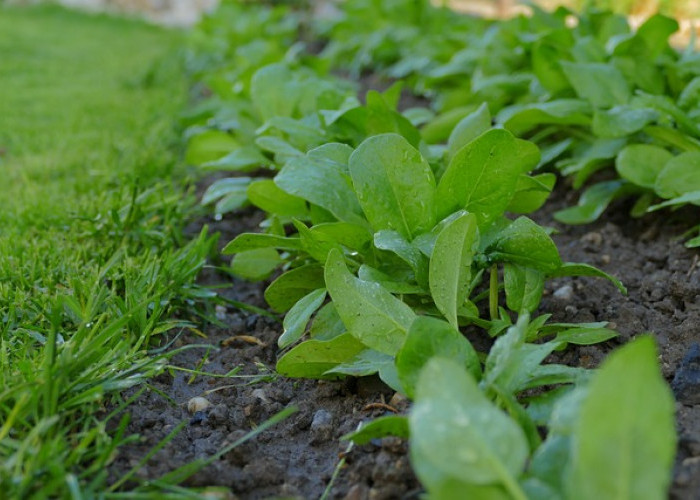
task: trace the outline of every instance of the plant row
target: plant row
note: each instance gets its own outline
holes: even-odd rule
[[[252,204],[268,214],[260,232],[241,234],[227,245],[233,275],[255,280],[276,276],[264,293],[271,310],[284,314],[277,371],[291,377],[329,378],[378,374],[387,384],[415,401],[409,416],[381,417],[347,438],[359,443],[388,434],[410,437],[412,464],[431,497],[522,498],[664,498],[674,451],[673,400],[659,372],[653,340],[644,336],[614,354],[598,372],[551,362],[569,344],[586,345],[606,341],[617,335],[603,323],[565,324],[550,322],[551,314],[536,315],[547,279],[565,276],[593,276],[610,280],[625,294],[620,281],[587,264],[563,262],[548,230],[526,216],[544,204],[556,180],[551,165],[583,182],[608,161],[635,166],[655,153],[668,155],[668,164],[687,165],[676,145],[653,143],[649,129],[695,141],[660,111],[639,129],[629,131],[639,109],[628,81],[627,95],[604,87],[615,84],[609,72],[624,74],[609,53],[625,41],[644,48],[650,27],[626,35],[617,17],[602,12],[579,17],[577,28],[567,28],[565,11],[496,23],[460,16],[415,0],[386,2],[347,2],[334,19],[319,19],[291,8],[228,3],[200,26],[190,64],[209,98],[190,114],[188,160],[205,168],[239,172],[212,185],[203,197],[219,214]],[[335,76],[344,70],[357,77],[366,69],[405,79],[413,90],[430,98],[431,106],[400,110],[401,83],[381,92],[369,90],[361,101],[351,81]],[[585,193],[580,206],[558,214],[561,219],[599,212],[619,191],[590,208],[590,200],[608,184],[596,184]],[[652,200],[666,164],[645,192],[629,178],[613,181]],[[598,137],[596,124],[627,123],[625,138]],[[655,68],[664,54],[675,64],[670,47],[653,46],[659,57],[646,61]],[[609,152],[587,164],[588,148]],[[557,90],[541,79],[551,74],[560,77]],[[318,36],[328,40],[320,55],[312,42]],[[574,55],[602,57],[601,61],[566,60]],[[546,51],[553,47],[569,54],[556,60]],[[644,26],[665,26],[668,20],[656,17]],[[491,349],[482,353],[471,344],[477,340]],[[648,412],[637,411],[645,401],[654,401]],[[617,139],[619,149],[601,146]],[[576,161],[584,167],[566,171]]]

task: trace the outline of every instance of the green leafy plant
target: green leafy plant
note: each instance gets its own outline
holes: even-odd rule
[[[292,158],[269,185],[280,192],[273,208],[269,234],[242,234],[226,246],[224,253],[235,253],[231,271],[249,277],[263,271],[268,274],[281,265],[288,269],[268,286],[266,298],[273,309],[287,314],[279,344],[283,349],[299,341],[312,317],[320,309],[310,329],[312,339],[292,349],[279,361],[278,370],[287,374],[319,376],[318,366],[330,360],[341,366],[327,373],[354,373],[356,361],[367,375],[373,363],[377,372],[398,352],[417,313],[446,318],[453,328],[474,324],[497,336],[511,324],[507,311],[499,308],[500,289],[505,290],[505,304],[512,312],[532,311],[538,306],[547,277],[577,275],[608,277],[624,291],[620,282],[589,265],[562,263],[556,248],[546,231],[524,215],[512,221],[505,216],[506,209],[538,207],[548,190],[527,173],[539,161],[537,148],[502,129],[486,130],[456,152],[437,181],[433,166],[405,139],[397,134],[382,134],[366,139],[354,151],[346,145],[328,144],[309,152],[304,158]],[[300,219],[291,218],[296,233],[286,235],[279,222],[292,214],[306,219],[310,226]],[[490,316],[484,320],[478,306],[487,299]],[[296,215],[287,210],[295,199],[304,201]],[[534,183],[537,189],[535,203],[529,186]],[[336,354],[339,344],[345,352],[342,359]],[[332,302],[323,306],[327,292]],[[320,332],[325,340],[315,338]],[[322,327],[315,328],[317,318]]]
[[[564,331],[548,342],[538,344],[526,342],[539,323],[523,316],[494,345],[484,364],[483,372],[474,351],[467,340],[445,322],[429,318],[417,318],[397,359],[398,375],[416,401],[408,417],[383,417],[344,437],[360,444],[372,438],[393,435],[410,438],[412,464],[431,498],[448,499],[468,494],[484,498],[537,498],[590,499],[613,495],[617,498],[665,498],[675,449],[674,400],[658,368],[654,343],[648,336],[636,340],[611,355],[597,372],[560,365],[541,364],[547,355],[568,341],[583,344],[600,341],[608,334],[597,331]],[[534,388],[540,388],[536,396],[521,396]],[[538,427],[548,429],[543,442]],[[616,418],[600,418],[605,414]]]

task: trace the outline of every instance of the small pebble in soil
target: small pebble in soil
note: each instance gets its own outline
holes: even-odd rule
[[[224,404],[220,404],[213,407],[209,412],[209,417],[213,424],[218,425],[225,423],[228,419],[228,408]]]
[[[585,234],[581,237],[581,241],[586,244],[593,247],[600,247],[603,241],[603,236],[598,232],[590,232]]]
[[[202,397],[194,397],[189,400],[187,406],[188,411],[193,414],[197,412],[203,411],[210,407],[211,403],[206,399]]]
[[[693,343],[688,350],[675,375],[671,385],[676,398],[680,402],[686,405],[693,405],[700,404],[700,343]]]
[[[223,321],[226,317],[227,313],[227,310],[225,306],[220,305],[216,305],[215,308],[215,312],[216,318]]]
[[[189,423],[189,425],[199,425],[205,423],[207,419],[207,416],[205,411],[196,411],[191,419]]]
[[[571,285],[564,285],[556,290],[552,295],[559,300],[568,301],[572,300],[574,294],[573,289]]]
[[[314,414],[310,428],[312,439],[312,444],[316,444],[328,441],[332,438],[333,430],[333,416],[328,410],[320,409]]]

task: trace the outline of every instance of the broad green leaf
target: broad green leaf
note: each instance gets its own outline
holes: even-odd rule
[[[564,492],[564,483],[566,476],[566,469],[569,463],[571,452],[571,437],[552,433],[545,441],[534,453],[529,469],[530,474],[559,492]]]
[[[273,117],[255,132],[260,135],[270,132],[274,134],[276,130],[286,135],[288,142],[301,151],[306,151],[326,142],[326,134],[320,127],[319,121],[313,117],[309,117],[302,119],[295,119],[288,117]]]
[[[536,43],[532,51],[532,66],[533,72],[537,77],[542,86],[553,94],[555,94],[570,87],[569,81],[564,75],[559,63],[562,58],[562,50],[552,44],[544,43]]]
[[[433,144],[442,143],[447,140],[458,123],[466,116],[475,111],[476,107],[474,104],[469,106],[457,107],[449,109],[436,117],[424,126],[421,130],[421,135],[428,144]]]
[[[342,251],[341,245],[331,236],[321,233],[313,232],[303,223],[293,218],[293,223],[298,232],[301,241],[302,249],[308,253],[313,258],[322,264],[326,261],[328,254],[332,249],[336,249]]]
[[[435,113],[430,108],[424,107],[414,107],[403,110],[402,114],[406,117],[413,126],[418,127],[425,124],[435,117]]]
[[[309,151],[307,155],[310,159],[317,160],[328,160],[336,163],[344,167],[344,170],[347,174],[347,166],[349,162],[349,158],[353,151],[353,148],[344,143],[327,143]]]
[[[649,125],[643,129],[646,134],[655,139],[678,148],[684,151],[700,151],[700,141],[694,137],[692,137],[676,129],[663,126],[659,126]]]
[[[324,374],[337,365],[351,359],[360,352],[367,348],[350,334],[346,333],[327,341],[311,339],[304,342],[295,347],[285,354],[278,360],[276,368],[278,373],[286,377],[317,378],[336,378]]]
[[[251,99],[264,122],[276,116],[291,116],[297,103],[300,93],[300,89],[288,84],[293,80],[292,73],[288,67],[282,64],[272,64],[263,67],[256,71],[251,80],[250,93]]]
[[[419,283],[427,283],[427,260],[420,250],[407,241],[398,231],[382,230],[374,234],[374,244],[377,249],[391,252],[395,254],[409,265],[414,272],[416,278]]]
[[[555,244],[545,230],[527,217],[521,216],[500,232],[495,241],[487,250],[493,260],[517,264],[547,273],[552,273],[561,266],[561,260]]]
[[[301,250],[301,243],[299,238],[292,238],[279,236],[270,234],[258,233],[243,233],[227,244],[222,251],[223,254],[232,254],[244,251],[265,248],[275,248],[283,250]]]
[[[687,109],[697,108],[700,104],[700,76],[696,76],[685,86],[678,98],[678,106],[682,109],[689,110]]]
[[[476,218],[473,214],[464,212],[463,214],[446,225],[438,235],[432,253],[429,265],[429,286],[434,302],[439,310],[454,327],[458,328],[457,315],[457,310],[465,301],[468,295],[471,276],[471,266],[474,253],[478,245],[478,232]]]
[[[604,278],[612,282],[623,294],[627,295],[627,290],[620,280],[613,276],[603,271],[588,264],[582,263],[574,263],[568,262],[563,264],[556,270],[548,275],[551,277],[578,276],[588,276]]]
[[[411,308],[392,295],[376,283],[364,281],[355,277],[348,271],[341,253],[334,249],[329,254],[325,267],[325,276],[326,286],[332,298],[338,313],[349,332],[367,346],[380,352],[393,355],[398,351],[415,316]]]
[[[555,489],[548,484],[532,477],[523,480],[521,485],[523,490],[528,498],[540,500],[563,500],[561,494]]]
[[[367,218],[375,231],[383,229],[396,230],[409,240],[419,233],[431,230],[436,221],[435,200],[435,182],[431,168],[416,149],[402,137],[396,134],[383,134],[366,139],[351,155],[349,166],[351,176],[360,204]]]
[[[667,207],[675,206],[680,205],[684,205],[690,203],[696,205],[700,205],[700,190],[689,192],[675,198],[672,198],[664,202],[654,205],[648,207],[648,211],[655,211]]]
[[[403,393],[404,390],[399,380],[394,363],[394,357],[390,355],[371,349],[366,349],[351,359],[334,367],[326,372],[326,375],[348,375],[358,377],[371,375],[376,373],[384,383],[396,391]]]
[[[596,220],[603,212],[607,207],[611,201],[621,194],[624,184],[619,181],[606,181],[594,185],[586,190],[581,196],[576,207],[571,207],[555,212],[554,217],[556,220],[567,224],[585,224]]]
[[[438,217],[442,219],[458,209],[465,209],[475,214],[481,222],[502,215],[514,195],[519,177],[531,168],[533,149],[537,155],[536,146],[516,140],[512,134],[503,129],[493,129],[483,134],[458,151],[452,159],[437,188]]]
[[[448,141],[448,158],[452,158],[459,150],[477,137],[491,128],[491,115],[487,104],[483,103],[477,110],[461,119],[450,134]]]
[[[274,179],[275,184],[288,193],[300,197],[329,211],[341,221],[363,223],[364,219],[361,208],[351,182],[349,175],[342,165],[326,159],[313,158],[310,152],[306,157],[294,158],[287,162]]]
[[[332,302],[329,302],[320,309],[314,318],[309,331],[309,335],[313,338],[319,340],[330,340],[346,332],[346,329]]]
[[[283,262],[276,250],[272,248],[257,248],[259,249],[247,250],[238,253],[232,260],[230,269],[233,275],[249,280],[254,281],[262,280],[266,278]]]
[[[552,190],[556,181],[556,175],[551,173],[546,173],[533,176],[522,174],[517,181],[515,193],[508,206],[506,211],[519,214],[527,214],[536,211],[544,204]]]
[[[545,275],[541,271],[516,264],[506,263],[504,266],[504,285],[506,296],[506,302],[509,309],[515,312],[519,313],[523,311],[532,312],[536,309],[540,302],[544,288]]]
[[[288,160],[297,157],[303,157],[304,153],[290,144],[288,141],[276,136],[261,136],[255,139],[255,144],[263,150],[273,153],[278,163],[283,163]]]
[[[652,337],[644,336],[631,342],[612,354],[602,365],[591,381],[588,393],[583,401],[573,437],[571,472],[567,485],[568,498],[584,500],[605,498],[619,500],[646,499],[667,499],[675,451],[675,405],[672,394],[659,369],[656,349]],[[602,414],[615,417],[601,418]]]
[[[289,270],[280,276],[271,283],[265,291],[265,299],[272,309],[277,312],[286,312],[302,298],[313,291],[324,287],[323,268],[319,265],[311,264]]]
[[[620,152],[616,160],[616,170],[621,177],[639,186],[652,189],[655,187],[656,179],[658,175],[664,167],[674,156],[666,149],[654,145],[644,144],[634,144],[626,147]]]
[[[326,241],[333,241],[349,249],[363,252],[368,250],[371,245],[372,239],[372,235],[366,226],[342,222],[329,222],[317,224],[310,228],[311,233],[317,238]]]
[[[618,336],[618,333],[613,330],[606,328],[599,328],[582,327],[578,328],[572,328],[559,332],[553,342],[568,343],[579,345],[590,345],[600,343],[609,340]]]
[[[396,365],[399,378],[407,396],[413,398],[421,370],[430,359],[436,356],[453,360],[471,373],[474,378],[478,380],[481,376],[481,366],[477,353],[467,339],[456,329],[447,323],[439,319],[422,316],[415,319],[408,333],[405,343],[396,356]]]
[[[321,305],[325,299],[326,295],[326,290],[321,288],[313,291],[299,300],[287,313],[284,319],[283,324],[284,331],[278,340],[278,347],[284,348],[300,339],[304,333],[307,325],[312,315]]]
[[[469,482],[456,477],[449,477],[442,473],[417,451],[411,450],[411,463],[416,474],[427,491],[429,500],[450,500],[466,498],[484,500],[512,500],[513,496],[507,493],[501,485],[480,485]]]
[[[232,137],[229,133],[218,130],[208,130],[200,134],[193,136],[189,141],[185,157],[185,161],[190,165],[198,165],[219,159],[228,153],[240,147],[238,141]]]
[[[280,189],[271,179],[255,180],[248,186],[247,193],[249,201],[254,205],[268,213],[277,215],[302,218],[308,216],[308,210],[304,199],[290,194]]]
[[[652,60],[659,56],[665,50],[669,48],[668,39],[672,34],[678,30],[679,26],[677,21],[669,17],[657,13],[646,20],[637,30],[636,36],[644,40],[649,51],[649,58]]]
[[[533,344],[525,342],[527,331],[529,314],[525,313],[520,315],[517,324],[508,328],[507,332],[498,338],[491,349],[485,363],[484,374],[484,383],[488,386],[493,386],[507,394],[513,394],[528,388],[533,373],[547,356],[559,345],[555,343]]]
[[[358,276],[361,280],[373,282],[377,283],[392,294],[408,295],[413,294],[426,294],[427,290],[415,283],[415,277],[409,273],[394,273],[390,275],[365,264],[363,264],[358,271]]]
[[[700,136],[700,127],[695,119],[691,118],[686,112],[679,108],[675,100],[666,95],[654,95],[642,92],[638,92],[634,99],[635,106],[647,107],[655,109],[664,114],[672,118],[676,125],[679,131],[696,138]]]
[[[405,439],[409,437],[409,425],[407,417],[399,415],[387,415],[364,424],[357,430],[341,437],[341,440],[349,440],[359,445],[366,444],[375,439],[391,436],[401,437]]]
[[[381,94],[374,90],[369,90],[366,95],[366,136],[374,136],[382,134],[393,133],[400,135],[410,144],[414,147],[419,147],[421,137],[419,131],[403,116],[399,113],[395,111],[395,107]]]
[[[600,63],[575,63],[561,60],[560,64],[566,76],[578,95],[583,99],[588,100],[595,108],[607,108],[627,103],[631,96],[629,85],[618,69],[611,65]]]
[[[202,167],[213,170],[244,171],[253,170],[262,166],[269,165],[270,160],[261,153],[258,148],[251,146],[243,146],[232,151],[224,156],[202,164]]]
[[[352,358],[330,369],[326,374],[340,374],[358,377],[368,376],[377,373],[388,365],[394,365],[394,357],[390,355],[371,349],[365,349]]]
[[[573,156],[571,159],[562,161],[557,164],[557,168],[565,175],[576,174],[574,180],[574,188],[578,190],[593,173],[612,164],[615,158],[626,145],[626,138],[622,139],[597,139],[589,143],[582,144],[573,151]]]
[[[700,190],[700,152],[685,152],[669,160],[656,178],[655,187],[656,192],[663,198],[674,198],[687,193]]]
[[[446,358],[434,357],[423,368],[418,381],[416,393],[416,402],[409,418],[412,457],[427,462],[428,466],[447,477],[478,485],[513,484],[522,471],[528,457],[528,446],[525,436],[519,426],[485,397],[472,377],[458,362]]]
[[[221,214],[240,207],[247,201],[247,197],[246,190],[251,181],[250,177],[239,177],[235,178],[226,178],[218,180],[209,186],[202,196],[201,205],[207,205],[217,201],[216,211]],[[227,210],[221,210],[220,201],[225,198],[228,200],[226,206]]]
[[[657,119],[659,115],[657,111],[647,108],[641,108],[625,105],[620,105],[607,110],[596,110],[593,117],[592,127],[593,133],[599,137],[606,138],[616,138],[629,136],[643,129],[643,128]]]
[[[541,103],[537,103],[522,105],[514,105],[501,111],[497,118],[497,123],[502,123],[504,127],[515,135],[520,136],[540,125],[589,125],[591,121],[592,106],[585,100],[571,99],[560,99]]]

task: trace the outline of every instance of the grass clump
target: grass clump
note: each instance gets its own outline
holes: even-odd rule
[[[106,467],[124,436],[127,420],[120,422],[115,433],[106,432],[107,415],[103,403],[106,393],[134,385],[159,370],[159,358],[149,356],[153,336],[188,323],[175,313],[197,300],[201,292],[191,285],[213,242],[205,232],[189,244],[182,240],[182,227],[194,204],[186,192],[184,172],[177,166],[177,116],[188,95],[177,51],[183,35],[137,22],[80,14],[54,7],[0,8],[0,86],[0,166],[4,177],[0,187],[0,416],[0,488],[5,498],[86,497],[104,488]]]

